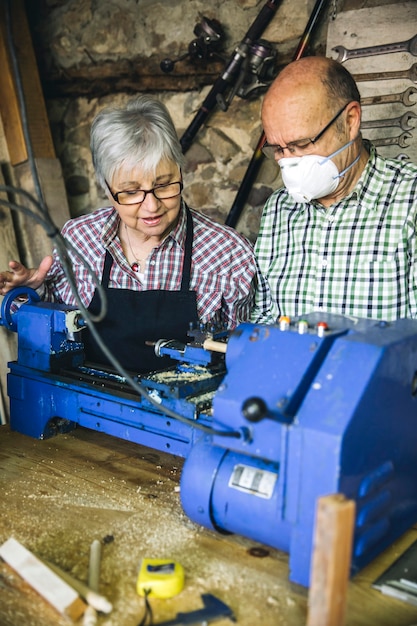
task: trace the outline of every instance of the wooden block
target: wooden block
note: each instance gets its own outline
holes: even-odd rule
[[[62,614],[68,615],[71,619],[76,620],[85,612],[86,604],[82,601],[77,592],[14,538],[10,538],[0,546],[0,556],[27,582],[47,601]]]
[[[317,506],[315,532],[308,605],[308,613],[307,626],[341,626],[345,623],[346,601],[351,559],[355,513],[355,501],[348,500],[340,493],[319,498]]]

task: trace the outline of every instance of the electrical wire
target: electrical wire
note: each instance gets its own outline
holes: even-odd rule
[[[11,0],[7,0],[5,6],[6,38],[13,73],[18,97],[20,115],[22,122],[22,128],[30,167],[37,196],[44,207],[45,213],[47,211],[43,194],[35,162],[32,143],[30,137],[25,99],[20,71],[13,34],[12,23]]]

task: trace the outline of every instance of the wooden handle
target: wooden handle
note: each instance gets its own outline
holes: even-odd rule
[[[203,344],[203,349],[208,350],[216,352],[226,353],[227,348],[227,344],[222,342],[217,341],[210,339],[206,339]]]

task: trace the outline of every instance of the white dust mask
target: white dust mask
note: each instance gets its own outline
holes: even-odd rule
[[[281,171],[283,181],[285,186],[290,194],[296,202],[306,203],[313,199],[322,198],[334,192],[339,184],[341,178],[360,159],[360,153],[350,165],[340,172],[335,164],[331,159],[352,144],[354,140],[351,140],[336,151],[326,157],[312,154],[299,157],[293,157],[283,158],[278,161]]]

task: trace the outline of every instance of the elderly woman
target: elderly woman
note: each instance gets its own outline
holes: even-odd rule
[[[244,238],[232,229],[214,222],[187,206],[182,197],[183,184],[181,170],[183,163],[181,147],[170,115],[162,103],[148,96],[139,96],[122,108],[107,108],[101,111],[93,121],[91,133],[91,150],[97,178],[112,205],[65,223],[62,234],[80,254],[70,254],[78,292],[84,306],[94,314],[100,309],[100,298],[92,278],[82,261],[86,261],[100,279],[107,297],[107,313],[105,319],[97,324],[97,329],[106,345],[125,368],[143,373],[162,366],[148,344],[161,338],[185,340],[191,322],[213,323],[232,329],[240,322],[249,319],[255,290],[267,290],[250,245]],[[45,257],[37,269],[29,269],[14,260],[9,263],[9,271],[0,273],[0,295],[21,284],[42,290],[45,300],[76,305],[76,301],[56,250],[52,256]],[[107,361],[99,347],[88,332],[85,337],[86,358],[90,361],[101,363]]]

